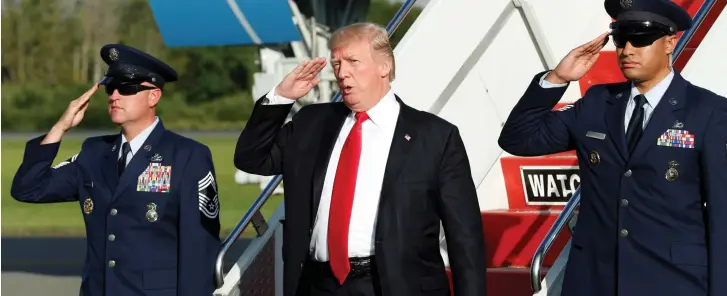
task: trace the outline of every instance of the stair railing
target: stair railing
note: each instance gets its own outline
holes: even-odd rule
[[[531,286],[534,293],[538,293],[542,289],[540,277],[542,265],[545,256],[549,251],[558,235],[562,230],[571,220],[574,216],[576,207],[579,205],[581,197],[581,187],[579,186],[558,217],[555,222],[551,227],[546,235],[539,245],[531,260],[530,274],[531,280]],[[716,0],[706,0],[695,15],[691,29],[685,31],[678,41],[673,56],[672,61],[676,61],[692,37],[716,2]]]
[[[257,235],[260,236],[268,230],[268,225],[260,211],[262,207],[269,199],[272,195],[275,189],[282,181],[282,175],[276,175],[268,184],[246,212],[230,234],[224,240],[215,262],[215,283],[218,290],[224,283],[223,259],[235,241],[237,241],[248,225],[252,223]],[[417,0],[407,0],[396,13],[386,27],[389,36],[392,36],[413,7]],[[333,102],[338,102],[342,99],[340,90],[333,98]]]
[[[678,41],[673,54],[673,61],[676,61],[677,59],[683,51],[683,50],[694,35],[696,31],[704,20],[709,12],[713,7],[717,0],[706,0],[695,15],[692,27],[688,30],[685,31]]]
[[[579,186],[566,204],[564,208],[555,221],[538,247],[531,261],[531,267],[530,271],[531,281],[531,286],[534,293],[541,291],[541,282],[540,278],[542,265],[545,256],[550,249],[561,231],[571,220],[574,217],[575,211],[580,202],[581,196],[581,187]]]

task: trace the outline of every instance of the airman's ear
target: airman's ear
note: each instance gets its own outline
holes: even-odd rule
[[[148,106],[151,108],[155,107],[158,103],[160,99],[161,95],[161,90],[159,89],[153,89],[149,91],[148,100]]]
[[[665,38],[665,46],[666,54],[671,54],[674,52],[677,42],[677,40],[676,35],[670,35]]]

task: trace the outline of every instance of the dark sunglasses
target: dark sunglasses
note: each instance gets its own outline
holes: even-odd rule
[[[631,34],[616,34],[612,36],[614,44],[617,48],[624,48],[628,42],[631,46],[639,48],[640,47],[650,46],[652,44],[657,40],[667,35],[666,33],[662,32],[651,32],[653,33]]]
[[[113,82],[105,85],[105,90],[108,95],[112,95],[117,90],[119,94],[123,96],[135,95],[139,92],[147,90],[156,89],[156,87],[143,85],[139,84],[131,84],[113,83]]]
[[[635,47],[643,47],[651,45],[657,40],[665,36],[675,33],[673,28],[659,23],[647,21],[619,21],[613,22],[609,25],[614,44],[618,48],[624,48],[628,42]]]

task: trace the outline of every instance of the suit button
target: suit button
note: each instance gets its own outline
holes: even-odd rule
[[[624,173],[625,178],[626,177],[630,177],[632,175],[632,171],[630,169],[628,170]]]
[[[621,199],[621,206],[623,207],[627,207],[629,202],[628,201],[627,199]]]
[[[115,236],[114,234],[110,234],[108,237],[109,242],[110,241],[114,241],[115,240]]]
[[[108,266],[112,268],[115,267],[116,263],[114,260],[110,260],[108,263]]]
[[[117,211],[118,213],[117,209],[114,208],[110,210],[110,214],[113,216],[117,215]]]
[[[620,232],[621,237],[625,237],[628,236],[628,231],[626,229],[622,229]]]

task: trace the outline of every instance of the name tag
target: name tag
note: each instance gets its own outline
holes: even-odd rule
[[[586,135],[586,137],[592,138],[600,140],[604,140],[606,138],[606,134],[597,132],[589,131],[588,131]]]

